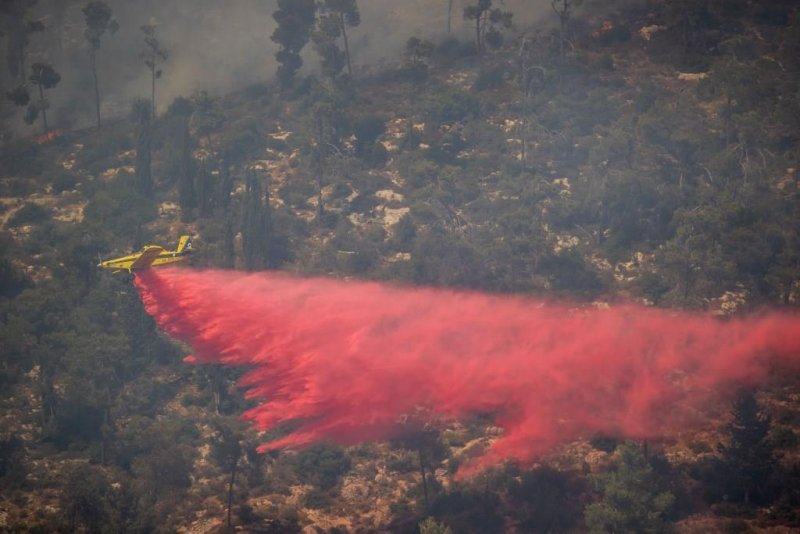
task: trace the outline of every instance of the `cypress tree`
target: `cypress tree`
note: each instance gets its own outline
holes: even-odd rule
[[[249,171],[246,180],[246,184],[243,216],[241,229],[243,241],[244,267],[248,270],[259,270],[270,266],[270,260],[273,236],[272,220],[268,189],[264,199],[260,182],[254,171]]]
[[[153,185],[151,171],[151,103],[143,99],[137,99],[132,106],[131,117],[136,124],[136,137],[137,141],[136,148],[135,173],[137,191],[144,196],[148,198],[152,198],[153,192]]]
[[[729,439],[727,444],[720,444],[718,449],[723,456],[722,464],[725,489],[729,499],[747,504],[752,502],[763,503],[768,499],[768,486],[775,473],[777,463],[772,444],[768,436],[772,419],[762,411],[753,392],[749,391],[740,395],[735,401],[733,411],[733,421],[725,427]]]

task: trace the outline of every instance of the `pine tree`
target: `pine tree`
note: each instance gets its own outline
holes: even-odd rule
[[[140,28],[144,35],[145,49],[140,53],[140,57],[148,68],[151,74],[151,91],[152,117],[155,118],[156,114],[156,105],[155,94],[156,80],[161,78],[163,71],[158,66],[160,62],[165,62],[168,56],[168,52],[159,42],[155,35],[156,28],[155,24],[144,25]]]
[[[729,500],[743,502],[747,504],[752,502],[763,503],[768,499],[768,486],[775,473],[777,463],[773,447],[768,436],[771,422],[771,418],[762,411],[753,392],[749,391],[740,395],[735,401],[733,411],[733,421],[726,426],[727,444],[719,444],[718,449],[723,456],[722,463],[723,483]]]
[[[296,73],[302,65],[300,53],[308,41],[315,21],[316,5],[314,0],[278,0],[278,9],[273,13],[273,17],[278,24],[270,39],[281,46],[280,50],[275,55],[278,62],[277,77],[282,86],[287,87],[292,81]]]
[[[13,2],[9,1],[0,3],[0,16],[4,23],[3,33],[7,36],[5,49],[8,71],[12,78],[21,84],[25,83],[27,50],[31,34],[45,31],[45,26],[41,21],[27,19],[28,10],[35,6],[38,0],[18,0]]]
[[[360,25],[360,15],[356,0],[325,0],[319,6],[320,14],[316,28],[312,34],[312,39],[315,49],[320,57],[323,74],[332,79],[336,78],[343,68],[347,66],[349,76],[352,76],[352,71],[349,42],[347,32],[347,26],[354,27]],[[343,40],[344,50],[340,49],[337,43],[340,36]]]
[[[99,84],[97,70],[96,56],[101,44],[101,37],[107,32],[111,34],[115,33],[119,27],[118,23],[112,18],[113,14],[111,9],[106,2],[100,1],[89,2],[82,10],[85,18],[86,29],[85,32],[85,37],[90,46],[90,59],[94,85],[97,125],[99,129],[101,123],[100,114],[100,99]]]
[[[574,9],[581,4],[583,0],[551,0],[551,6],[553,10],[559,18],[559,56],[562,62],[564,61],[566,52],[565,46],[568,41],[568,26],[574,12]]]
[[[660,490],[656,474],[639,448],[634,443],[626,443],[619,448],[619,460],[610,470],[597,478],[596,482],[602,494],[601,501],[586,506],[585,513],[586,524],[590,533],[628,532],[657,533],[666,531],[665,514],[674,502],[674,494]]]

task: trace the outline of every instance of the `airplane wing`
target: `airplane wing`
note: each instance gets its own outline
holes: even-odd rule
[[[153,246],[148,248],[131,264],[131,269],[144,269],[149,268],[158,256],[165,250],[159,246]]]

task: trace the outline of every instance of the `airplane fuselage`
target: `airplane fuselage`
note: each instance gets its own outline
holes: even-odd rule
[[[99,267],[115,271],[126,271],[130,272],[161,266],[186,260],[191,253],[191,244],[188,236],[181,236],[178,246],[175,250],[167,250],[160,246],[156,245],[148,245],[143,247],[141,251],[132,254],[103,261],[98,264]]]

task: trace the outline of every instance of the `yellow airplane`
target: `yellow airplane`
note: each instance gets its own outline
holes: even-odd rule
[[[135,270],[141,270],[163,265],[180,262],[187,259],[192,249],[190,236],[185,235],[180,237],[176,250],[166,250],[162,247],[157,245],[145,245],[141,251],[125,256],[102,261],[97,266],[118,272],[125,270],[131,273]]]

